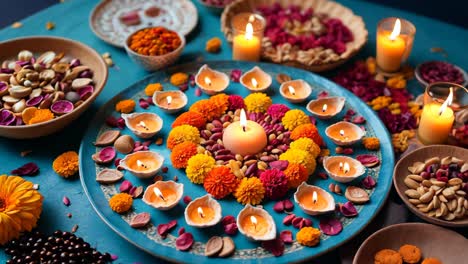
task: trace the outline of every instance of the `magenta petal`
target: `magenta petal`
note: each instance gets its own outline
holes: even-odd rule
[[[140,98],[139,101],[139,106],[144,109],[147,109],[149,106],[149,104],[146,99],[142,98]]]
[[[329,95],[327,91],[322,91],[318,93],[317,98],[320,99],[328,97]]]
[[[239,82],[240,78],[242,74],[242,71],[239,69],[233,69],[231,72],[230,77],[233,82]]]
[[[200,97],[202,95],[202,91],[198,86],[195,90],[195,96]]]
[[[346,217],[353,217],[357,215],[358,215],[357,209],[355,207],[352,202],[348,201],[347,202],[340,206],[340,212]]]
[[[283,230],[285,231],[281,231],[280,236],[279,236],[282,241],[287,244],[292,244],[293,242],[292,232],[288,230]]]
[[[194,239],[192,234],[187,232],[179,236],[176,240],[176,247],[178,250],[185,251],[189,250],[192,246],[194,242]]]
[[[294,204],[288,199],[284,200],[283,199],[284,210],[288,211],[292,211],[294,208]]]
[[[52,104],[50,108],[52,112],[58,115],[69,113],[74,110],[74,106],[70,101],[64,100],[59,100],[61,101],[56,101],[56,102]]]
[[[121,184],[119,188],[119,191],[123,193],[127,193],[131,190],[133,186],[131,182],[127,180],[124,180]]]
[[[278,238],[271,240],[262,242],[262,247],[266,250],[270,252],[275,256],[278,257],[282,255],[283,255],[285,248],[284,241],[279,238]]]
[[[372,167],[376,166],[380,164],[380,161],[378,157],[374,155],[370,154],[361,154],[363,155],[359,155],[355,158],[359,161],[365,166],[368,167]]]
[[[221,220],[222,225],[227,225],[232,223],[236,223],[236,221],[235,217],[231,215],[226,215],[228,216],[223,217],[222,222]]]
[[[275,212],[282,213],[284,210],[284,206],[283,201],[279,201],[275,203],[273,207],[273,209]]]
[[[16,119],[15,115],[11,112],[11,111],[4,109],[0,111],[0,125],[7,126],[12,124]]]
[[[94,91],[94,86],[90,85],[88,85],[83,87],[78,90],[77,91],[78,95],[79,95],[81,100],[85,100],[89,98]]]
[[[29,99],[29,100],[26,101],[26,106],[31,107],[29,106],[34,106],[39,105],[42,101],[44,97],[40,95],[35,97]]]
[[[369,176],[365,177],[362,181],[362,185],[367,189],[371,189],[375,187],[376,183],[376,182],[372,176]]]
[[[332,236],[339,234],[342,230],[342,225],[340,221],[334,218],[331,218],[327,219],[322,219],[319,224],[319,227],[323,233],[327,235]]]
[[[110,146],[102,149],[101,150],[98,155],[98,157],[101,162],[106,163],[110,162],[115,158],[116,154],[116,152],[114,148]]]
[[[288,161],[282,160],[277,160],[279,161],[274,161],[269,163],[270,168],[275,168],[280,170],[283,171],[288,167],[289,163]]]
[[[66,196],[64,196],[62,200],[63,204],[68,207],[69,206],[71,205],[70,199]]]
[[[31,162],[31,163],[24,164],[24,165],[16,169],[11,171],[12,176],[13,175],[24,176],[30,176],[37,175],[38,171],[39,173],[39,168],[36,164]]]
[[[366,122],[366,119],[362,116],[357,116],[353,118],[352,121],[353,123],[358,124],[362,124]]]

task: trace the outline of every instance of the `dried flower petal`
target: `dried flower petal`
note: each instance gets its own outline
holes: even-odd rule
[[[290,215],[285,216],[283,220],[283,224],[288,226],[292,224],[293,219],[297,218],[296,217],[294,214],[290,214]]]
[[[178,230],[178,234],[179,236],[183,234],[184,232],[185,234],[185,229],[186,228],[182,227]]]
[[[292,244],[293,242],[292,232],[289,230],[283,230],[285,231],[281,231],[280,236],[279,236],[282,241],[286,244]]]
[[[359,215],[358,214],[357,210],[352,202],[348,201],[347,202],[341,205],[340,206],[339,208],[341,213],[346,217],[353,217],[357,215]]]
[[[124,180],[121,184],[119,188],[119,191],[124,193],[128,193],[131,189],[133,186],[131,182],[127,180]]]
[[[276,257],[282,256],[284,252],[285,248],[284,241],[279,238],[274,239],[269,241],[263,241],[262,243],[262,247],[266,250],[270,252]]]
[[[185,204],[189,204],[192,200],[193,199],[189,196],[185,196],[183,197],[183,201]]]
[[[185,251],[189,250],[192,246],[194,242],[194,239],[192,234],[190,233],[183,233],[183,234],[179,236],[176,240],[176,247],[178,250]]]
[[[375,187],[376,183],[376,182],[372,176],[369,176],[365,177],[362,181],[362,185],[367,189],[371,189]]]
[[[284,200],[283,199],[284,210],[288,211],[292,211],[294,208],[294,204],[288,199]]]
[[[284,206],[283,201],[279,201],[275,203],[273,209],[275,212],[282,213],[284,210]]]
[[[370,154],[361,154],[356,157],[357,160],[361,162],[364,166],[368,167],[372,167],[376,166],[380,164],[380,161],[378,157],[374,155]]]
[[[144,227],[150,222],[151,218],[150,214],[146,212],[144,212],[136,215],[131,219],[130,226],[133,228],[140,228]]]
[[[24,176],[30,176],[37,175],[39,171],[39,168],[35,163],[31,162],[26,164],[16,169],[11,171],[12,176],[13,175]]]
[[[238,229],[238,227],[236,223],[235,222],[233,223],[228,224],[223,227],[224,228],[224,232],[228,235],[235,235],[237,233]]]
[[[279,160],[275,161],[269,163],[270,168],[274,169],[275,168],[279,170],[283,171],[288,167],[289,163],[288,161],[284,160]]]
[[[327,235],[332,236],[339,234],[342,230],[342,223],[337,219],[333,218],[330,218],[326,219],[322,219],[319,224],[319,227],[322,232]]]
[[[230,76],[231,80],[231,81],[235,82],[239,82],[240,80],[241,74],[242,76],[242,71],[239,69],[233,69],[231,72]]]
[[[69,205],[70,207],[71,203],[70,199],[66,196],[64,196],[62,200],[63,204],[68,207]]]

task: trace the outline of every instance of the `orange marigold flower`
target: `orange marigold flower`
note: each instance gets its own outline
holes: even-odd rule
[[[28,123],[29,125],[34,124],[45,122],[53,119],[54,118],[54,114],[48,109],[39,109],[35,111],[32,117],[33,118],[30,118]]]
[[[217,37],[214,37],[210,39],[206,42],[205,50],[208,52],[212,53],[216,53],[220,51],[222,43],[221,39]]]
[[[374,137],[365,137],[367,138],[363,138],[363,144],[366,149],[371,150],[378,150],[380,147],[380,142],[378,138]]]
[[[167,141],[167,146],[169,149],[173,149],[177,144],[188,141],[198,144],[200,140],[200,134],[198,129],[192,126],[188,125],[183,125],[173,128],[170,132]]]
[[[287,168],[283,171],[286,176],[288,181],[288,187],[291,188],[295,188],[299,186],[302,182],[307,181],[308,177],[308,172],[306,168],[302,164],[294,163],[289,163]]]
[[[246,204],[256,205],[261,203],[264,197],[265,193],[265,189],[260,179],[256,177],[251,177],[249,178],[243,178],[236,189],[234,195],[237,199],[238,202],[245,205]]]
[[[65,178],[69,178],[69,177],[74,175],[78,172],[79,168],[79,159],[78,154],[74,151],[67,151],[58,156],[53,162],[52,166],[54,171],[59,175]]]
[[[209,99],[205,99],[196,102],[190,107],[189,111],[198,113],[205,117],[207,121],[211,121],[216,118],[221,116],[224,112],[225,111],[220,111],[221,109],[214,102]]]
[[[183,113],[176,118],[172,125],[173,128],[182,125],[190,125],[200,129],[204,128],[206,121],[205,117],[201,114],[197,112],[188,111],[188,112]]]
[[[186,168],[188,160],[197,153],[197,145],[192,142],[188,141],[179,144],[175,146],[172,150],[171,156],[170,156],[173,166],[178,169],[182,168]]]
[[[297,126],[294,130],[292,130],[290,137],[291,139],[296,140],[302,137],[310,138],[311,139],[317,144],[320,146],[324,146],[324,142],[318,131],[317,127],[313,124],[309,123],[311,124],[305,124]]]
[[[189,78],[188,74],[182,72],[178,72],[173,74],[172,74],[170,78],[170,83],[175,86],[178,86],[184,84],[188,82]]]
[[[161,83],[154,83],[152,84],[148,84],[144,90],[146,95],[149,96],[153,96],[153,94],[157,91],[162,91],[163,89],[163,85],[162,87]]]
[[[131,99],[126,99],[128,100],[123,100],[118,102],[115,107],[115,110],[118,112],[125,113],[129,113],[133,112],[136,105],[135,101]]]
[[[132,196],[126,193],[120,193],[115,195],[109,200],[109,204],[112,210],[120,214],[124,213],[130,210],[131,207],[133,203],[133,199]]]
[[[236,188],[238,184],[237,178],[231,171],[229,167],[223,166],[215,167],[207,174],[204,180],[204,187],[206,191],[212,195],[215,199],[221,199],[227,196],[233,192]]]
[[[302,227],[296,235],[296,240],[302,245],[310,247],[315,246],[320,242],[321,231],[319,229],[311,227]]]
[[[210,97],[209,101],[210,100],[216,107],[218,112],[223,113],[227,110],[229,105],[229,101],[228,100],[229,96],[223,93],[221,93]]]

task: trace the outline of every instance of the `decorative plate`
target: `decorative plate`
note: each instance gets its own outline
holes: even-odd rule
[[[92,205],[100,217],[116,232],[131,243],[155,256],[172,261],[196,263],[217,263],[220,259],[204,257],[205,244],[212,235],[224,235],[220,225],[206,229],[196,229],[185,224],[184,215],[185,204],[181,202],[174,208],[169,211],[159,211],[149,206],[140,200],[135,200],[132,211],[123,215],[115,214],[108,205],[109,198],[117,193],[120,184],[100,185],[95,180],[96,173],[105,168],[95,164],[90,156],[98,151],[92,144],[98,135],[109,128],[104,122],[109,115],[118,116],[113,107],[120,100],[130,98],[136,100],[147,97],[143,91],[147,84],[161,82],[166,90],[178,88],[172,86],[168,80],[172,73],[179,72],[195,74],[202,65],[192,63],[174,67],[167,70],[157,72],[134,84],[116,96],[103,106],[84,135],[80,150],[80,171],[82,185]],[[276,258],[269,252],[263,249],[259,243],[249,241],[239,233],[233,237],[237,248],[234,255],[222,261],[228,263],[286,263],[297,262],[316,257],[341,245],[357,234],[373,219],[383,205],[388,195],[391,185],[394,157],[389,134],[375,113],[363,102],[348,91],[324,78],[304,70],[273,64],[224,61],[208,63],[211,68],[228,74],[234,69],[240,69],[244,72],[257,65],[273,77],[280,73],[284,73],[295,79],[301,78],[313,87],[312,97],[316,97],[319,92],[326,91],[332,96],[342,96],[347,98],[345,109],[335,118],[325,121],[318,121],[317,126],[333,155],[335,145],[323,135],[325,127],[342,119],[347,109],[354,109],[367,120],[365,127],[369,136],[379,137],[382,149],[370,153],[378,156],[382,162],[380,166],[367,170],[367,175],[373,176],[377,183],[375,188],[367,191],[370,196],[370,202],[365,205],[355,205],[360,214],[354,218],[338,218],[343,224],[343,231],[335,236],[322,235],[320,244],[315,247],[304,247],[297,243],[287,245],[283,256]],[[149,149],[160,153],[166,158],[165,165],[170,169],[164,174],[164,180],[171,180],[176,174],[180,183],[184,183],[184,195],[188,195],[194,199],[206,194],[203,186],[192,184],[185,175],[183,170],[173,169],[169,157],[170,151],[165,144],[159,146],[152,144]],[[178,251],[175,247],[176,230],[163,239],[157,234],[156,225],[178,219],[178,227],[184,227],[193,234],[196,241],[191,250],[187,252]],[[150,212],[153,221],[146,229],[138,230],[130,227],[129,222],[134,215],[141,212]],[[282,103],[292,108],[300,109],[306,112],[306,103],[298,105],[291,104],[281,97],[278,90],[280,85],[275,79],[268,93],[274,103]],[[166,114],[154,105],[145,111],[155,112],[163,118],[165,125],[158,136],[166,139],[176,115]],[[286,227],[281,223],[285,215],[273,211],[274,201],[263,202],[263,206],[274,218],[278,231],[289,229],[295,235],[298,230],[292,227]],[[236,216],[243,207],[231,197],[219,201],[223,209],[223,216],[230,215]],[[229,94],[235,93],[245,97],[250,93],[238,83],[231,83],[225,92]],[[308,182],[326,189],[332,181],[331,179],[323,180],[316,176],[317,171],[324,171],[320,167]],[[207,98],[207,94],[197,98],[192,87],[187,91],[188,101],[186,109],[196,101]],[[295,215],[312,219],[314,228],[318,226],[319,217],[307,216],[296,204],[294,211]],[[149,186],[150,182],[139,179],[125,172],[125,178],[135,185]],[[336,202],[342,203],[346,201],[345,196],[333,194]],[[364,147],[357,145],[353,156],[365,152]],[[290,190],[287,196],[291,201],[295,190]],[[137,105],[135,112],[142,112],[141,108]],[[122,133],[131,134],[126,128]],[[346,185],[340,184],[343,190]]]
[[[185,35],[189,34],[193,30],[197,23],[198,19],[198,13],[196,8],[192,2],[188,0],[180,0],[176,1],[168,0],[104,0],[95,7],[90,16],[90,26],[93,32],[101,39],[110,44],[123,48],[127,36],[139,29],[151,26],[163,26]],[[137,12],[140,18],[140,23],[133,25],[126,25],[122,23],[120,19],[122,15],[130,12]],[[157,10],[156,14],[148,16],[145,11],[156,6]]]

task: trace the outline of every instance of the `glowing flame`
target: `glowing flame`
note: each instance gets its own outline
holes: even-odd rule
[[[441,106],[439,110],[439,116],[441,116],[448,106],[452,104],[453,98],[453,87],[450,87],[450,92],[447,98]]]
[[[323,104],[322,111],[322,112],[326,112],[328,107],[328,105],[327,104]]]
[[[249,23],[253,23],[255,20],[255,16],[254,15],[250,15],[248,21]]]
[[[207,76],[204,78],[205,83],[210,86],[211,86],[211,82],[212,83],[210,78]]]
[[[244,109],[242,109],[240,115],[240,125],[242,126],[244,131],[245,131],[245,129],[247,125],[247,121],[246,114]]]
[[[153,192],[164,201],[166,201],[165,198],[162,193],[159,189],[160,188],[154,187]]]
[[[350,166],[348,162],[346,162],[345,161],[343,170],[345,174],[349,172],[350,170]]]
[[[339,165],[339,169],[342,170],[343,170],[343,162],[340,162]]]
[[[148,129],[145,122],[144,121],[140,121],[138,124],[138,126],[139,126],[145,129],[145,130],[149,130]]]
[[[251,80],[251,82],[254,87],[254,88],[258,88],[258,84],[257,80],[253,77]]]
[[[393,41],[394,40],[400,35],[401,29],[401,23],[400,19],[397,19],[394,25],[393,31],[391,33],[389,37],[389,39]]]
[[[251,215],[250,218],[251,223],[255,226],[256,226],[258,222],[257,223],[257,218],[255,216]]]
[[[252,39],[253,35],[253,27],[251,23],[247,23],[246,28],[245,38],[248,40]]]
[[[166,98],[168,106],[169,105],[170,105],[172,101],[172,96],[167,96]]]
[[[316,203],[317,203],[318,198],[317,193],[318,192],[314,191],[312,197],[314,205]]]
[[[346,134],[345,133],[343,129],[342,128],[339,132],[342,137]]]
[[[205,216],[202,208],[200,206],[199,208],[198,206],[197,211],[201,218],[205,218],[203,217]]]
[[[142,161],[138,160],[137,161],[137,166],[138,166],[142,167],[147,168],[147,167]]]
[[[290,94],[295,95],[296,95],[296,89],[294,89],[294,86],[293,88],[290,84],[288,87],[289,91]]]

